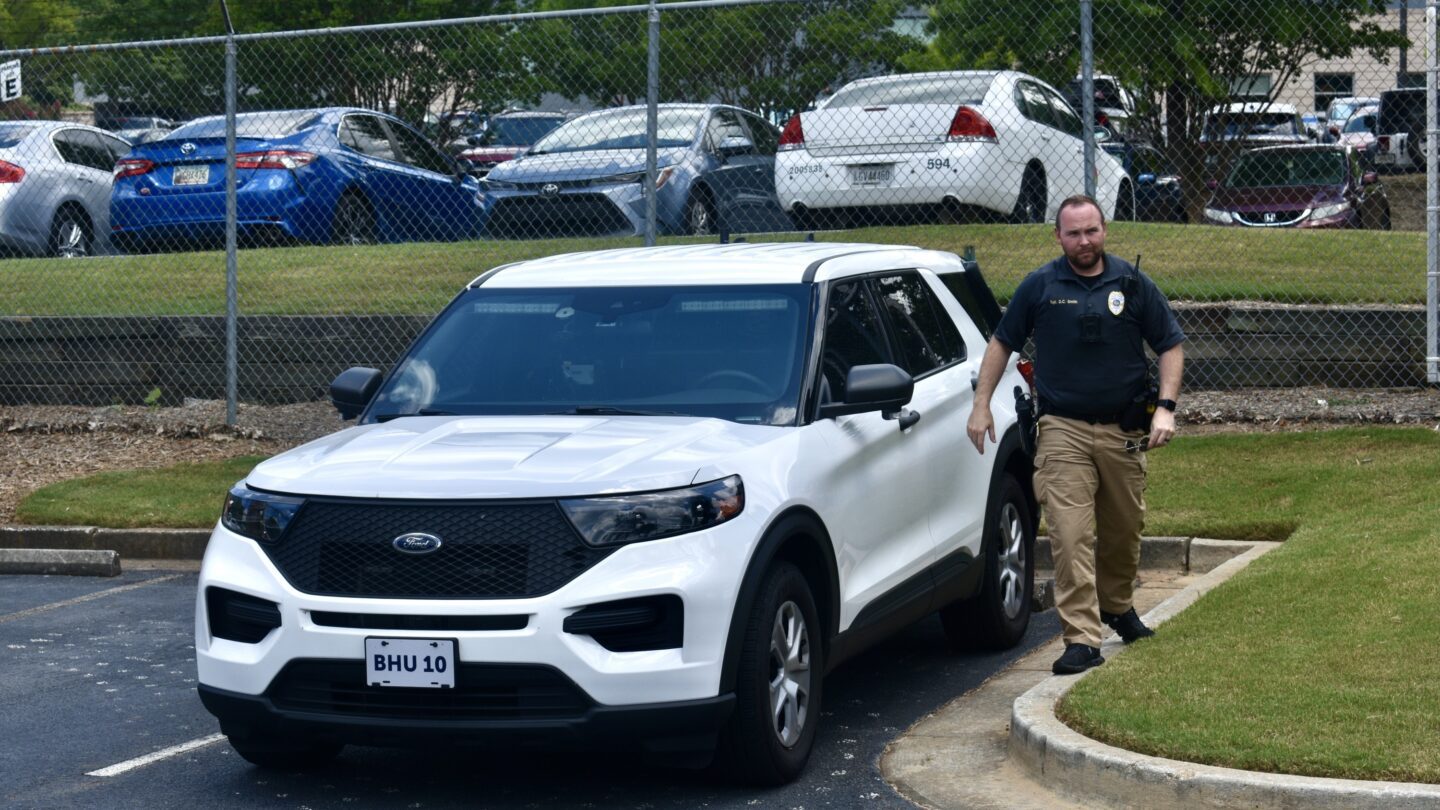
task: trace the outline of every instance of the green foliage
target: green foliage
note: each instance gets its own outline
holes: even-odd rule
[[[219,461],[183,464],[162,468],[106,472],[49,485],[30,494],[17,505],[16,516],[20,522],[35,525],[80,525],[116,528],[185,528],[210,526],[217,520],[226,491],[265,457],[252,455]]]

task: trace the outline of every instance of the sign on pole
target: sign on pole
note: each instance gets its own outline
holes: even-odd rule
[[[22,84],[21,63],[18,59],[0,64],[0,102],[7,102],[19,98],[22,93]]]

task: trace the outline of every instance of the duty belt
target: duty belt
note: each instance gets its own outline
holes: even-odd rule
[[[1039,411],[1040,415],[1051,415],[1063,418],[1081,421],[1091,424],[1119,424],[1122,415],[1118,413],[1106,414],[1087,414],[1056,407],[1048,403],[1041,403]]]

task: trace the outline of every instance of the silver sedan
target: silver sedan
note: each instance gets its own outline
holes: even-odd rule
[[[109,252],[109,202],[115,161],[130,152],[129,142],[99,128],[60,121],[0,121],[0,253],[73,257]]]

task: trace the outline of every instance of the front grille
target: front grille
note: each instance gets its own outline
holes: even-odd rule
[[[491,503],[330,501],[321,499],[306,502],[279,542],[259,544],[290,584],[305,593],[320,595],[395,598],[526,598],[553,592],[609,555],[615,549],[595,549],[584,544],[554,502]],[[414,532],[434,534],[443,540],[439,549],[427,554],[403,554],[392,545],[395,537]]]
[[[577,685],[553,668],[544,666],[461,663],[456,673],[456,686],[452,689],[389,687],[376,687],[366,684],[364,661],[310,660],[294,660],[277,676],[266,693],[279,710],[398,720],[437,721],[518,720],[536,718],[567,718],[583,715],[594,703]]]
[[[573,193],[554,197],[522,196],[504,198],[497,201],[487,224],[487,233],[496,237],[513,236],[517,237],[602,235],[633,231],[633,226],[620,210],[601,194]]]
[[[1298,210],[1280,210],[1261,212],[1237,212],[1233,215],[1244,224],[1258,226],[1280,226],[1293,224],[1305,218],[1308,214],[1308,208]]]

